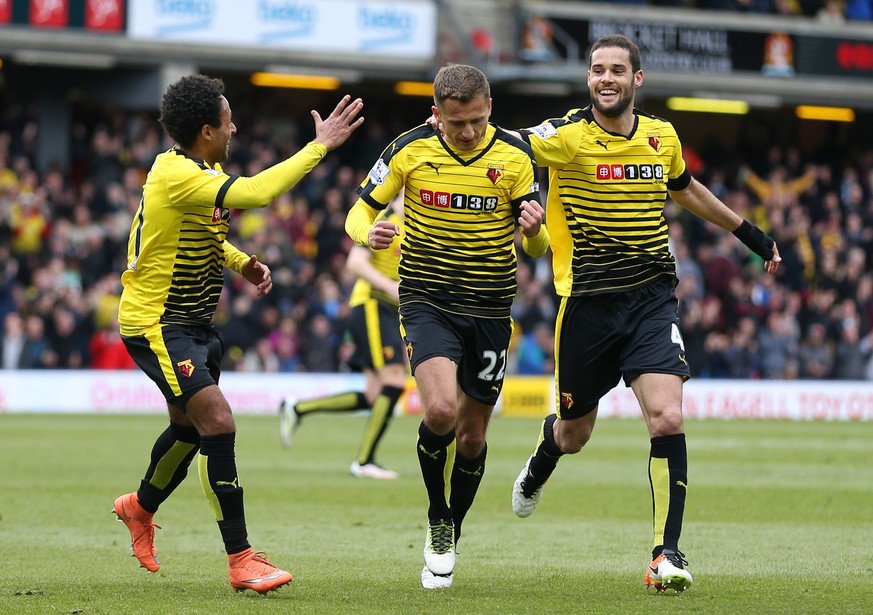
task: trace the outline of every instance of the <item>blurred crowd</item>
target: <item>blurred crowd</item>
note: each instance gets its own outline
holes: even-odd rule
[[[672,248],[677,260],[684,341],[693,376],[708,378],[873,380],[873,274],[869,265],[873,249],[873,149],[858,152],[849,159],[806,160],[796,146],[775,146],[734,153],[744,164],[732,165],[722,153],[687,149],[686,158],[693,172],[731,207],[775,237],[784,261],[777,277],[765,275],[762,264],[733,237],[668,203]],[[145,176],[156,154],[170,146],[150,114],[116,112],[98,121],[75,120],[71,165],[38,172],[35,167],[37,123],[24,112],[7,109],[0,119],[0,314],[2,324],[2,369],[127,369],[133,367],[118,336],[116,312],[131,220],[138,205]],[[225,369],[258,372],[345,372],[351,347],[344,332],[348,295],[354,281],[343,268],[350,242],[344,232],[345,215],[355,197],[354,190],[389,139],[385,125],[369,118],[365,127],[268,209],[232,212],[232,241],[273,268],[274,292],[258,299],[253,286],[229,272],[215,321],[227,347]],[[553,327],[557,308],[549,258],[529,259],[520,250],[519,291],[513,310],[516,327],[510,374],[553,374]],[[238,128],[225,169],[250,176],[298,150],[309,138],[293,125],[282,127],[234,114]]]

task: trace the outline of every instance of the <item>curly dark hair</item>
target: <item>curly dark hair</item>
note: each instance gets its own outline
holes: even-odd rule
[[[183,148],[193,145],[202,127],[207,124],[216,127],[221,125],[220,113],[222,97],[224,93],[224,84],[222,80],[197,74],[184,77],[168,87],[161,102],[159,121],[172,139]]]

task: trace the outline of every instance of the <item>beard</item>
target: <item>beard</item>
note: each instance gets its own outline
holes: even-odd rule
[[[592,103],[595,109],[603,115],[607,117],[614,118],[620,117],[627,109],[632,101],[632,97],[626,96],[622,96],[614,106],[606,107],[600,103],[596,96],[592,96]]]

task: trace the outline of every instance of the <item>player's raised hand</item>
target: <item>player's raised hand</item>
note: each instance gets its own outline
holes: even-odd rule
[[[387,220],[378,220],[371,228],[368,235],[368,243],[369,247],[375,250],[385,249],[390,246],[395,236],[400,235],[400,230],[397,224]]]
[[[340,101],[332,113],[324,121],[315,109],[310,112],[315,122],[316,137],[314,141],[323,144],[328,150],[332,150],[345,142],[348,138],[364,121],[364,117],[357,117],[364,105],[360,97],[352,101],[349,95],[345,95]]]
[[[522,201],[520,208],[521,212],[517,222],[521,228],[522,233],[528,237],[534,237],[539,233],[541,225],[545,217],[545,210],[535,199],[528,201]]]

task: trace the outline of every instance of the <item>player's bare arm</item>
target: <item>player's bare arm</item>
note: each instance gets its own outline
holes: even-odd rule
[[[322,144],[329,150],[333,150],[346,141],[349,137],[364,121],[364,117],[357,117],[364,105],[360,97],[352,101],[349,95],[345,95],[340,101],[332,113],[324,121],[316,109],[310,112],[315,122],[316,136],[314,141]]]
[[[397,224],[386,220],[379,220],[373,224],[368,235],[368,244],[372,249],[379,250],[388,248],[391,244],[394,237],[400,234],[400,230]]]
[[[273,285],[270,268],[265,264],[258,261],[257,256],[253,254],[248,261],[242,266],[241,273],[244,278],[251,283],[257,286],[258,293],[259,297],[268,294],[272,289]]]
[[[739,239],[753,252],[765,260],[764,268],[767,273],[773,274],[778,270],[781,259],[775,241],[758,228],[745,220],[729,208],[695,178],[684,190],[670,191],[670,196],[676,203],[700,217],[734,234]]]
[[[380,272],[372,263],[372,252],[368,249],[362,246],[354,245],[350,250],[345,265],[346,269],[357,277],[365,280],[374,288],[380,290],[385,293],[396,301],[399,301],[399,280],[392,280]]]

